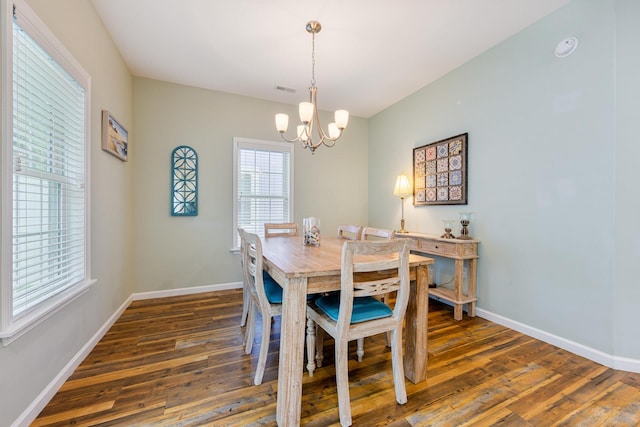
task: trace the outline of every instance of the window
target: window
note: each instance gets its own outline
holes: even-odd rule
[[[2,302],[1,309],[0,336],[6,344],[89,287],[88,204],[88,183],[87,162],[88,154],[90,78],[33,12],[20,0],[13,5],[13,18],[10,23],[3,22],[3,48],[8,52],[3,71],[7,77],[3,91],[5,110],[3,114],[3,180],[2,205],[12,208],[4,211],[2,228],[3,240]]]
[[[240,138],[234,138],[234,148],[233,207],[234,211],[233,248],[237,249],[240,244],[237,227],[241,227],[250,232],[264,236],[264,222],[291,222],[293,215],[293,144],[288,143],[264,141]]]

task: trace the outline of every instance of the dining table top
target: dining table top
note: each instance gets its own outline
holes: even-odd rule
[[[320,246],[306,246],[302,236],[277,236],[263,239],[263,257],[270,263],[276,266],[287,277],[308,277],[334,275],[339,275],[341,271],[342,250],[345,243],[350,240],[334,236],[322,236]],[[415,254],[410,254],[410,267],[432,264],[434,259]],[[366,256],[357,256],[354,260],[358,262],[379,262],[385,257],[381,255],[368,255]]]

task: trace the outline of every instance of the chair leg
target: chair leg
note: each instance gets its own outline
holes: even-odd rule
[[[323,353],[324,345],[324,337],[325,333],[324,330],[316,325],[316,357],[315,355],[316,363],[316,367],[321,367],[324,357]]]
[[[391,333],[390,331],[385,333],[386,345],[387,347],[391,347]],[[390,302],[391,297],[390,299],[391,294],[385,294],[383,297],[383,302],[390,307],[391,307]]]
[[[402,329],[401,326],[391,331],[392,345],[391,344],[392,356],[392,365],[394,380],[396,399],[399,404],[405,404],[407,400],[403,359],[402,334]]]
[[[249,304],[247,324],[247,328],[245,336],[245,354],[250,354],[252,350],[253,343],[255,335],[256,320],[257,314],[257,308],[255,304],[250,299]]]
[[[307,369],[310,377],[312,376],[316,366],[315,363],[315,342],[316,338],[315,336],[316,324],[311,318],[307,318],[307,335],[306,339],[307,355]]]
[[[243,327],[246,325],[249,309],[250,302],[250,298],[248,289],[246,289],[246,286],[243,286],[243,309],[241,317],[241,321],[240,326]]]
[[[352,422],[350,403],[348,369],[348,341],[336,337],[335,344],[335,355],[336,377],[338,398],[340,421],[342,426],[351,426]]]
[[[357,341],[357,349],[356,353],[358,362],[362,362],[364,354],[364,338],[358,338]]]
[[[262,381],[265,368],[266,364],[266,360],[268,352],[270,341],[271,324],[272,316],[266,317],[264,313],[262,315],[262,337],[261,339],[259,356],[254,379],[254,385],[260,385]]]

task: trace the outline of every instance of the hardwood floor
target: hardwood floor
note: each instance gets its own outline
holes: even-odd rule
[[[35,420],[33,426],[270,426],[275,424],[280,319],[275,319],[263,384],[255,387],[252,382],[259,346],[255,344],[251,356],[243,353],[242,330],[239,326],[242,302],[239,290],[133,302]],[[359,364],[355,359],[355,342],[349,368],[351,401],[354,426],[566,426],[640,426],[640,375],[612,370],[553,346],[476,317],[454,322],[450,307],[431,300],[429,318],[428,381],[416,385],[407,381],[408,404],[400,406],[395,403],[389,350],[382,335],[366,340],[364,361]],[[311,378],[304,373],[302,409],[302,424],[309,426],[339,425],[332,341],[327,338],[324,363]]]

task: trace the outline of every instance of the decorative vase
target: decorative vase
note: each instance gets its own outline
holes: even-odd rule
[[[307,218],[303,218],[303,227],[304,245],[309,246],[320,246],[320,220],[314,217],[309,217]]]

